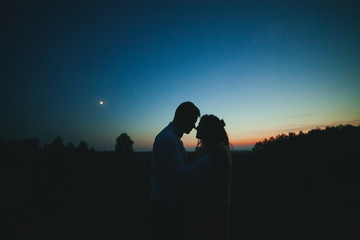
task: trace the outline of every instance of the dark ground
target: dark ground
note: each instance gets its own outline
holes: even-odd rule
[[[137,153],[129,157],[120,156],[113,152],[106,153],[92,152],[78,153],[74,152],[50,153],[42,150],[3,154],[1,158],[1,214],[3,222],[1,226],[3,236],[10,234],[6,239],[81,239],[89,238],[110,239],[147,239],[148,225],[148,194],[150,190],[149,172],[151,152]],[[250,152],[233,152],[232,199],[230,229],[230,239],[252,239],[256,240],[273,239],[360,239],[360,171],[358,142],[344,143],[345,148],[336,148],[326,145],[327,153],[319,146],[314,149],[299,151],[288,145],[288,151],[277,152],[265,150]]]

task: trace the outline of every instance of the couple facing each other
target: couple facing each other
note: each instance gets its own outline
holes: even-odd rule
[[[224,128],[225,122],[213,115],[203,115],[196,129],[195,124],[200,116],[200,110],[191,102],[184,102],[177,107],[173,121],[156,136],[153,147],[153,157],[151,163],[151,189],[150,216],[151,239],[228,239],[231,184],[231,167],[232,163],[227,133]],[[196,136],[198,140],[197,147],[193,153],[187,154],[180,138],[185,134],[189,134],[194,127],[197,131]]]

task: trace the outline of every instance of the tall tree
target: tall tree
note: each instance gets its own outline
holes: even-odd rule
[[[129,135],[125,133],[122,133],[116,140],[115,150],[118,154],[119,153],[126,155],[129,155],[134,152],[133,147],[133,143],[134,143],[131,139]]]
[[[59,136],[54,139],[54,141],[50,144],[46,144],[44,147],[45,150],[50,152],[57,153],[63,153],[65,150],[65,146],[63,142],[63,139]]]
[[[88,150],[88,144],[84,141],[80,141],[79,145],[78,146],[78,151],[81,152],[87,152]]]

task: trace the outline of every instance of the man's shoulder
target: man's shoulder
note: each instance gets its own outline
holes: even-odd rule
[[[169,125],[163,129],[156,137],[155,140],[155,144],[160,144],[165,143],[174,142],[178,141],[178,138],[172,130]]]

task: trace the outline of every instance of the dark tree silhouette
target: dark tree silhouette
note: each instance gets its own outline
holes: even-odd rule
[[[65,146],[63,142],[63,139],[59,136],[54,139],[54,140],[51,144],[47,144],[44,146],[44,150],[49,152],[58,153],[63,153],[65,150]]]
[[[115,150],[116,152],[121,154],[128,155],[134,152],[133,147],[133,143],[134,143],[131,139],[128,134],[124,133],[122,133],[116,140]]]
[[[80,141],[80,142],[77,149],[79,152],[86,152],[90,149],[88,149],[88,144],[84,141]]]
[[[296,236],[300,239],[340,239],[359,239],[360,213],[359,203],[360,163],[360,126],[341,126],[316,129],[306,132],[280,134],[256,143],[252,152],[232,152],[233,162],[230,235],[232,239],[275,239]],[[16,141],[0,138],[0,164],[4,187],[0,188],[5,216],[13,216],[8,218],[8,226],[34,226],[35,228],[22,227],[16,228],[18,234],[42,233],[40,226],[47,225],[46,236],[62,238],[78,234],[89,237],[109,231],[113,238],[124,239],[145,239],[149,230],[148,216],[149,212],[148,198],[151,188],[150,180],[151,152],[136,152],[129,156],[123,153],[132,152],[133,140],[124,132],[116,140],[117,153],[104,151],[100,152],[80,152],[79,149],[88,149],[88,145],[83,140],[78,147],[68,142],[64,150],[63,140],[59,137],[45,146],[46,154],[41,151],[38,139]],[[37,218],[31,218],[35,210]],[[57,149],[60,153],[49,152]],[[72,226],[79,226],[78,230]],[[68,151],[74,147],[74,151]]]
[[[73,152],[75,148],[73,143],[69,142],[66,147],[66,150],[69,152]]]

